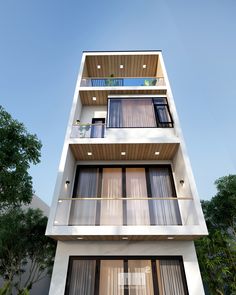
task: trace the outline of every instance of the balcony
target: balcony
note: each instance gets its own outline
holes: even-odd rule
[[[171,197],[167,198],[128,197],[124,198],[95,198],[92,197],[88,198],[59,198],[54,224],[56,226],[143,226],[147,227],[154,226],[179,226],[198,225],[198,221],[194,205],[192,198]]]
[[[61,191],[61,195],[55,205],[55,211],[54,218],[51,220],[52,230],[47,234],[57,239],[74,240],[81,236],[83,239],[102,240],[120,240],[124,237],[135,240],[147,239],[148,240],[164,240],[170,238],[187,240],[196,238],[207,233],[201,214],[199,214],[199,208],[195,202],[188,186],[188,181],[185,177],[185,187],[179,187],[178,183],[175,185],[171,166],[166,164],[153,165],[153,164],[140,165],[134,164],[128,165],[117,163],[117,165],[77,165],[73,186],[68,185]]]
[[[165,86],[165,81],[163,77],[138,77],[124,78],[104,77],[100,78],[94,77],[90,77],[86,78],[82,78],[80,87],[121,87],[136,86],[134,87],[143,86],[147,87],[154,86]]]
[[[105,136],[106,124],[104,123],[85,124],[84,124],[78,123],[72,126],[71,138],[104,138]]]

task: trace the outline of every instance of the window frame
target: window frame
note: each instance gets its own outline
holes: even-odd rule
[[[171,164],[121,164],[109,165],[105,164],[95,165],[79,165],[79,163],[76,167],[75,177],[73,185],[72,198],[76,198],[77,189],[79,184],[79,178],[80,168],[86,167],[87,168],[96,168],[98,171],[97,197],[97,199],[101,197],[102,184],[102,180],[103,168],[121,168],[122,176],[122,197],[125,198],[127,197],[126,178],[126,168],[144,168],[145,172],[146,183],[147,191],[147,199],[149,208],[150,220],[150,226],[155,226],[157,225],[153,222],[154,218],[154,212],[149,200],[151,201],[152,199],[151,184],[149,168],[167,168],[169,173],[173,195],[173,197],[177,199],[178,196],[173,172]],[[128,226],[127,209],[127,201],[123,200],[123,204],[122,208],[123,212],[123,224],[119,226]],[[101,205],[98,201],[96,212],[95,222],[94,226],[100,226],[100,221]],[[182,218],[179,210],[178,215],[179,213],[180,222],[177,226],[183,225]]]
[[[184,264],[183,257],[179,255],[168,256],[164,255],[149,255],[145,256],[129,255],[131,256],[123,255],[125,256],[117,255],[108,256],[96,255],[80,256],[70,255],[68,261],[67,273],[66,280],[65,290],[64,294],[69,295],[70,282],[71,278],[72,269],[73,261],[76,260],[96,260],[95,273],[95,284],[94,295],[100,295],[99,292],[100,267],[101,260],[122,260],[124,267],[124,273],[128,273],[127,268],[128,270],[128,261],[133,260],[149,260],[151,263],[152,270],[153,286],[153,290],[155,295],[160,295],[159,289],[159,285],[157,271],[156,267],[154,265],[156,261],[167,260],[178,260],[180,264],[180,268],[183,285],[184,290],[185,294],[183,295],[189,295]],[[126,287],[124,290],[124,295],[129,295],[129,291]]]
[[[172,117],[169,106],[168,102],[166,97],[157,97],[155,98],[153,98],[153,103],[154,111],[156,119],[156,122],[158,126],[157,128],[173,128],[174,126],[173,118]],[[170,120],[170,121],[165,122],[161,122],[157,108],[157,106],[165,106],[168,112],[168,113]],[[161,103],[155,103],[155,100],[157,99],[160,98],[164,99],[165,102]],[[164,125],[170,125],[168,126],[162,126]]]
[[[174,123],[172,115],[170,111],[170,110],[167,97],[165,95],[155,96],[149,96],[143,95],[139,96],[134,95],[128,96],[118,95],[116,96],[108,96],[107,101],[108,99],[107,108],[107,113],[106,128],[111,129],[129,129],[136,128],[140,129],[147,128],[174,128]],[[111,100],[115,99],[113,100],[121,99],[119,100],[128,99],[150,99],[152,100],[152,104],[155,117],[156,126],[150,127],[121,127],[117,126],[117,127],[110,126],[110,114]],[[170,122],[162,123],[160,123],[157,112],[155,106],[155,99],[159,99],[157,98],[163,98],[165,101],[166,102],[162,104],[158,104],[158,105],[162,105],[167,107],[168,114],[171,120]],[[169,124],[171,126],[161,126],[161,124]]]

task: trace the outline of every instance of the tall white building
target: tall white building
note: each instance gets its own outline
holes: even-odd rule
[[[58,241],[49,295],[55,295],[186,295],[200,295],[204,292],[193,241],[198,238],[207,234],[207,230],[174,102],[161,51],[121,51],[117,52],[83,52],[82,59],[68,125],[46,234]]]

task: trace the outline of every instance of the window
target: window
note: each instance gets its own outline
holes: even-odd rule
[[[169,165],[150,165],[148,166],[95,166],[91,167],[87,166],[78,166],[75,180],[73,196],[76,200],[72,202],[69,221],[69,225],[114,225],[118,226],[129,225],[181,225],[181,219],[175,190],[171,169]]]
[[[161,128],[169,127],[173,127],[173,122],[171,116],[166,98],[156,98],[153,100],[157,123],[158,127],[163,127]]]
[[[182,258],[180,257],[119,257],[72,257],[70,258],[65,295],[75,295],[79,294],[88,295],[102,295],[106,294],[111,295],[133,295],[137,294],[144,295],[148,294],[151,295],[161,294],[166,295],[187,295],[188,293],[183,265]]]
[[[119,99],[113,98],[109,100],[109,127],[118,128],[135,128],[166,127],[173,127],[173,122],[170,113],[166,98],[117,98]]]

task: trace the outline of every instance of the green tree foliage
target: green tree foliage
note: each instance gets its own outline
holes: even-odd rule
[[[215,183],[217,188],[217,194],[209,201],[202,201],[202,206],[209,232],[209,236],[202,238],[195,243],[203,280],[206,284],[211,294],[231,295],[236,294],[236,237],[235,233],[236,201],[236,175],[230,175],[218,179]]]
[[[11,295],[14,289],[18,295],[28,295],[33,284],[43,278],[49,272],[51,272],[55,250],[55,242],[49,238],[45,236],[45,232],[47,219],[40,210],[30,209],[23,209],[22,206],[31,202],[33,193],[32,183],[32,179],[28,172],[30,165],[40,163],[40,156],[41,144],[36,135],[29,134],[24,125],[16,120],[0,106],[0,275],[4,280],[3,286],[0,287],[0,295]]]
[[[47,222],[47,217],[43,216],[41,211],[38,209],[32,209],[24,210],[20,208],[13,208],[6,213],[0,215],[0,276],[4,278],[5,284],[9,286],[9,290],[16,289],[20,295],[25,290],[30,290],[33,284],[38,281],[51,272],[55,250],[55,242],[51,239],[45,236],[45,230]],[[25,272],[26,268],[26,264],[29,271]]]
[[[9,113],[4,110],[2,106],[0,106],[0,211],[9,206],[21,205],[23,203],[30,203],[33,194],[32,183],[32,179],[28,172],[28,170],[31,164],[36,164],[40,162],[40,156],[41,144],[36,135],[28,133],[23,124],[13,119]]]

